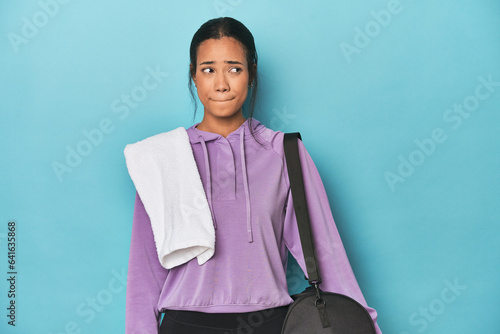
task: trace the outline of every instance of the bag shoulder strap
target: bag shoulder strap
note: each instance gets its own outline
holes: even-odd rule
[[[307,270],[309,285],[321,283],[321,279],[317,260],[314,249],[314,242],[310,227],[309,217],[304,187],[302,171],[298,147],[298,141],[301,137],[299,132],[285,133],[284,138],[284,149],[287,167],[295,212],[297,220],[300,238]]]

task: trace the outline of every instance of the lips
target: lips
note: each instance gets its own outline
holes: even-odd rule
[[[235,98],[231,98],[231,99],[222,100],[218,100],[212,99],[212,101],[217,102],[227,102],[232,100]]]

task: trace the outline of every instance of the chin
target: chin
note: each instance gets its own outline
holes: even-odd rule
[[[212,114],[216,117],[223,118],[229,118],[233,117],[238,113],[236,112],[228,112],[226,113],[214,113]]]
[[[223,118],[235,116],[241,108],[233,108],[227,107],[229,108],[225,108],[219,109],[221,108],[213,109],[209,112],[214,116]]]

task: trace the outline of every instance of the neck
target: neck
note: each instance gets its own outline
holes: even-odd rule
[[[246,120],[241,112],[240,112],[230,117],[214,117],[205,112],[203,119],[196,127],[200,130],[219,134],[225,137],[240,127]]]

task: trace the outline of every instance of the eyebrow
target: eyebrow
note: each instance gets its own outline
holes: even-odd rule
[[[224,63],[231,64],[236,64],[243,65],[242,63],[238,61],[237,61],[228,60],[224,61]],[[213,61],[206,61],[199,64],[200,65],[209,65],[214,64],[217,62]]]

